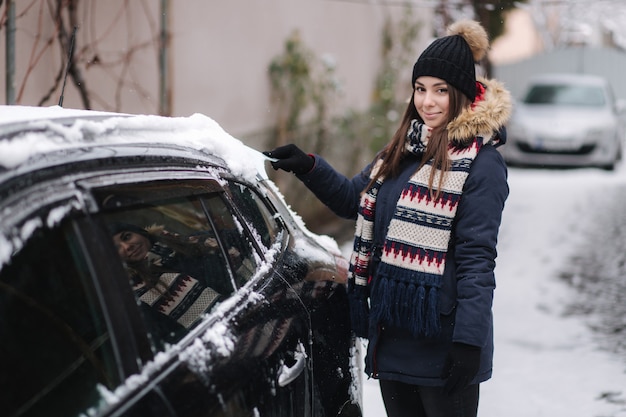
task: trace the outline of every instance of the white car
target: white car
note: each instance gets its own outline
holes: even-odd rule
[[[507,127],[507,145],[500,148],[505,160],[511,165],[557,167],[600,167],[611,171],[621,159],[624,136],[623,109],[622,102],[615,99],[608,81],[600,76],[577,74],[545,74],[531,79],[523,99],[516,103],[511,120]]]

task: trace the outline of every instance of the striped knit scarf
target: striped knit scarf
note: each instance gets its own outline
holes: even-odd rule
[[[203,314],[208,312],[220,295],[212,288],[202,286],[199,281],[187,275],[174,272],[161,274],[156,285],[150,288],[143,282],[138,282],[133,288],[139,300],[163,314],[170,317],[187,329],[191,328],[201,319]]]
[[[397,203],[380,256],[380,262],[376,271],[372,271],[371,260],[375,250],[373,240],[376,197],[384,179],[380,178],[361,198],[357,219],[354,244],[350,265],[350,275],[348,283],[352,325],[357,336],[367,337],[368,322],[384,324],[407,329],[416,337],[430,337],[439,334],[438,291],[441,287],[453,222],[470,166],[482,145],[482,139],[479,135],[467,146],[449,145],[448,153],[451,163],[450,171],[443,173],[437,170],[433,184],[438,184],[440,174],[445,174],[439,195],[434,200],[428,188],[428,182],[432,168],[432,159],[412,176],[404,187]],[[430,132],[425,125],[413,119],[407,135],[406,149],[418,155],[424,153]],[[370,178],[374,177],[381,164],[380,159],[373,167]],[[370,294],[370,284],[374,274],[376,278],[375,290]],[[371,299],[371,312],[368,306],[368,295]]]
[[[214,289],[204,286],[201,282],[185,273],[175,272],[179,263],[176,252],[159,242],[155,242],[148,253],[146,259],[149,270],[154,279],[151,285],[147,285],[136,270],[130,267],[131,279],[134,283],[133,289],[137,298],[142,302],[161,313],[172,318],[188,330],[198,323],[204,313],[208,313],[220,296]]]

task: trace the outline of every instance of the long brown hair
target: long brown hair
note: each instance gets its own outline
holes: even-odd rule
[[[421,169],[428,161],[432,160],[432,166],[437,169],[431,170],[428,187],[431,194],[436,198],[439,194],[446,173],[450,168],[450,161],[448,155],[448,134],[447,125],[459,115],[463,109],[471,104],[470,100],[456,88],[448,84],[449,104],[448,117],[443,126],[433,130],[420,164],[417,170]],[[383,159],[377,174],[370,181],[363,192],[368,191],[379,178],[395,177],[399,175],[400,163],[408,152],[405,146],[406,136],[412,120],[417,119],[423,122],[416,109],[414,101],[415,86],[399,127],[388,143],[376,156],[373,160]],[[437,189],[433,194],[434,189],[433,184],[437,171],[444,172],[439,177]]]

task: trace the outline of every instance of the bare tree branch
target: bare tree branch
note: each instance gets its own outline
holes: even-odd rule
[[[140,3],[128,0],[117,2],[114,10],[110,10],[110,4],[103,2],[72,0],[19,0],[20,9],[15,18],[30,22],[19,28],[22,36],[19,40],[22,54],[26,45],[26,56],[30,55],[26,68],[19,71],[19,102],[34,99],[40,106],[55,100],[55,96],[66,83],[64,76],[69,77],[81,100],[80,106],[89,109],[95,106],[109,110],[124,111],[129,90],[147,106],[154,105],[153,99],[158,94],[146,80],[145,67],[139,68],[136,63],[144,59],[145,52],[154,49],[156,60],[160,43],[158,19],[152,0],[140,0]],[[111,38],[116,38],[121,30],[126,31],[128,43],[125,47],[111,48],[107,46]],[[112,83],[112,88],[98,92],[98,88],[91,90],[91,79],[104,76],[109,79],[106,83]],[[135,37],[133,31],[137,30],[137,18],[145,19],[150,33],[140,32],[139,37]],[[46,86],[38,88],[42,95],[33,98],[32,86],[37,83],[36,77],[48,80]],[[50,51],[58,51],[61,63],[50,69]],[[0,8],[0,31],[7,21],[7,7]],[[70,52],[72,42],[71,36],[74,28],[79,28],[74,47]],[[103,21],[100,7],[107,7],[107,19]],[[6,5],[8,1],[0,0],[0,5]],[[141,16],[133,16],[134,12],[139,12]],[[126,24],[125,28],[119,27]]]
[[[54,38],[50,37],[44,41],[44,45],[38,52],[37,49],[41,41],[42,35],[40,31],[35,35],[35,41],[32,48],[28,66],[27,68],[18,93],[16,99],[17,103],[21,102],[29,77],[36,67],[39,61],[46,51],[51,47]],[[39,9],[38,22],[38,26],[42,28],[43,22],[43,6]]]

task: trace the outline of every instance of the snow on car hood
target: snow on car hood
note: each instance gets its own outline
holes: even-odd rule
[[[253,180],[257,174],[266,177],[264,162],[266,157],[259,152],[247,146],[223,130],[219,124],[207,116],[197,113],[187,117],[167,117],[152,115],[133,115],[62,108],[58,106],[46,107],[12,106],[0,106],[0,131],[7,128],[8,124],[20,123],[29,128],[45,129],[57,133],[53,136],[36,131],[0,141],[0,165],[9,168],[14,168],[36,155],[74,147],[81,147],[87,144],[148,144],[161,143],[187,146],[205,153],[215,155],[223,159],[234,174]],[[76,121],[69,125],[59,124],[60,120],[78,117]],[[79,117],[107,117],[99,120],[82,119]]]
[[[265,163],[267,157],[227,133],[216,121],[205,115],[197,113],[187,117],[167,117],[152,115],[136,115],[63,108],[58,106],[44,107],[18,106],[0,106],[0,134],[20,124],[34,130],[27,133],[0,140],[0,165],[10,169],[17,167],[35,156],[64,149],[79,148],[88,145],[131,144],[142,144],[149,146],[160,143],[188,147],[210,155],[218,156],[224,161],[233,174],[252,182],[261,179],[268,180]],[[18,235],[11,237],[0,235],[0,270],[15,250],[19,249],[35,230],[44,224],[43,220],[34,219]],[[340,253],[336,241],[328,236],[321,236],[310,232],[300,217],[291,209],[274,183],[268,181],[268,185],[282,201],[304,232],[334,253]],[[61,221],[63,216],[52,220],[46,218],[48,228]],[[60,121],[78,118],[69,125]]]

